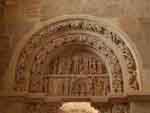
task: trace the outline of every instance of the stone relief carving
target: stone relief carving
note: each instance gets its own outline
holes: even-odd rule
[[[119,66],[120,68],[119,63],[116,56],[114,56],[113,50],[112,52],[109,48],[108,49],[104,43],[98,42],[101,43],[98,45],[100,45],[99,47],[97,45],[93,45],[94,48],[98,47],[97,50],[98,48],[100,52],[101,53],[105,55],[103,56],[106,56],[110,63],[110,67],[112,67],[112,73],[114,73],[114,78],[116,78],[116,80],[114,80],[114,86],[113,84],[115,92],[122,92],[123,89],[121,88],[123,88],[122,83],[123,82],[121,77],[122,75],[120,70],[116,68],[114,70],[113,67],[118,65],[118,68]],[[45,60],[46,56],[47,55],[43,55],[43,51],[40,56],[40,54],[35,56],[35,60],[33,66],[31,67],[33,67],[31,71],[33,72],[32,75],[38,76],[36,75],[42,72],[41,70],[38,70],[42,68],[43,67],[39,68],[39,65],[41,65],[41,62],[45,62],[42,60]],[[86,43],[90,43],[92,42],[88,42]],[[118,71],[118,75],[117,77],[117,73]],[[38,86],[37,89],[39,90]],[[74,40],[74,38],[71,39]],[[34,77],[35,79],[37,78],[35,77]],[[35,81],[37,80],[32,80]],[[88,38],[87,40],[89,40]],[[53,45],[52,43],[51,45]],[[40,57],[41,55],[41,59]],[[97,47],[94,47],[95,46]],[[115,70],[116,69],[118,70]],[[120,78],[117,78],[118,77]]]
[[[92,47],[98,50],[109,62],[110,68],[111,68],[111,72],[113,76],[113,88],[114,92],[118,93],[123,91],[123,84],[122,73],[120,65],[118,60],[116,56],[115,56],[113,51],[109,48],[101,41],[93,40],[95,39],[91,40],[87,37],[87,42],[84,43],[87,45],[92,43],[94,44],[90,45]],[[70,36],[72,35],[68,36],[70,37],[65,36],[67,40],[68,39],[71,37],[71,39],[69,41],[64,39],[65,42],[66,40],[65,44],[70,43],[68,42],[73,41],[77,38],[75,37],[83,36],[81,35]],[[78,74],[79,73],[78,69],[79,65],[78,67],[79,64],[74,65],[71,67],[75,67],[74,70],[75,70],[74,74]],[[45,56],[44,54],[45,58],[44,56],[45,59],[41,58],[40,62],[45,62],[43,60],[47,59],[49,58],[48,54],[46,54],[49,49],[45,51]],[[39,62],[40,61],[35,61],[37,60],[36,57],[35,60],[32,62],[35,62],[33,65],[36,65],[32,67],[38,67],[36,62]],[[77,56],[76,55],[76,59],[74,59],[77,63],[78,61],[76,60],[79,60]],[[43,51],[42,54],[42,55],[37,55],[34,57],[41,56],[43,55]],[[35,74],[32,74],[36,76],[37,74],[35,70]],[[64,66],[61,64],[62,65],[61,67],[66,67],[66,65]],[[42,70],[39,71],[37,68],[38,72],[41,72]],[[62,64],[64,61],[61,61]],[[89,63],[90,65],[91,67],[91,63]],[[62,69],[63,71],[66,69]],[[92,73],[94,72],[90,73],[90,74],[94,74]],[[64,73],[60,73],[58,74],[62,74]],[[64,45],[63,41],[62,44]],[[61,40],[63,39],[61,38],[60,38]],[[78,42],[78,40],[75,41]],[[53,45],[55,44],[50,44]],[[58,64],[58,59],[57,62]],[[43,66],[46,67],[48,66]],[[113,68],[116,67],[118,68]],[[96,41],[96,45],[95,43]],[[97,44],[98,41],[98,45]],[[62,46],[61,44],[60,46]],[[49,48],[51,48],[50,46]],[[64,58],[62,59],[64,60]],[[59,70],[61,70],[60,68]],[[58,39],[57,40],[58,42]],[[42,69],[42,66],[41,67]],[[37,88],[38,90],[38,87]]]
[[[110,87],[109,80],[108,76],[101,76],[103,77],[96,76],[80,77],[73,76],[69,77],[52,77],[50,76],[45,78],[48,80],[48,84],[46,85],[48,90],[48,95],[51,96],[103,96],[107,95],[110,91]]]
[[[37,75],[35,76],[31,76],[30,81],[29,91],[32,92],[44,92],[44,82],[41,76],[42,75]]]
[[[75,55],[69,56],[70,55],[66,56],[59,56],[55,59],[52,60],[49,65],[50,65],[50,70],[49,74],[102,74],[106,73],[106,68],[103,63],[99,60],[93,57],[88,54],[81,55],[83,54],[80,54],[80,53]]]
[[[97,49],[100,53],[104,55],[110,63],[111,71],[113,77],[112,78],[112,84],[114,92],[122,92],[123,90],[123,83],[121,67],[120,66],[119,61],[113,51],[104,44],[104,42],[102,43],[97,44],[96,40],[97,41],[101,40],[100,39],[94,40],[90,38],[84,38],[88,36],[84,36],[79,38],[69,37],[71,38],[62,38],[59,40],[52,40],[48,37],[57,33],[58,34],[63,31],[63,32],[68,31],[75,30],[73,31],[80,30],[83,32],[86,31],[97,33],[104,36],[102,37],[112,42],[120,51],[119,51],[124,59],[126,63],[127,69],[129,76],[129,82],[128,84],[132,90],[139,90],[139,83],[137,79],[137,67],[133,56],[130,50],[125,43],[116,33],[112,32],[107,29],[107,26],[99,25],[95,22],[94,21],[78,19],[74,20],[69,19],[53,24],[52,26],[51,24],[42,29],[38,32],[33,35],[31,39],[28,43],[24,48],[20,55],[16,69],[16,77],[15,82],[16,84],[15,89],[19,91],[23,91],[27,89],[23,88],[26,86],[26,81],[25,72],[29,69],[27,68],[28,63],[25,61],[30,61],[30,57],[33,56],[33,51],[40,50],[45,50],[46,48],[46,54],[48,55],[51,51],[53,49],[55,49],[59,47],[57,46],[62,46],[66,43],[75,42],[81,42],[91,46]],[[41,43],[45,43],[45,47],[42,47]],[[42,61],[39,57],[39,62],[42,63]],[[117,67],[118,68],[114,70],[113,67]],[[61,67],[58,72],[61,73]],[[42,55],[45,57],[47,55]],[[36,60],[34,63],[37,62]],[[73,66],[76,67],[77,65]]]

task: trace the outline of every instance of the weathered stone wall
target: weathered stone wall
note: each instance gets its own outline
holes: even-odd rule
[[[23,34],[28,32],[33,26],[34,25],[38,23],[52,18],[58,16],[68,14],[84,14],[97,16],[101,18],[123,18],[126,23],[131,20],[134,23],[129,23],[133,28],[135,24],[135,29],[137,29],[134,21],[138,21],[143,24],[143,19],[149,21],[150,13],[150,9],[149,4],[150,6],[150,1],[146,0],[140,1],[142,0],[125,0],[127,1],[121,0],[112,0],[108,1],[104,0],[91,0],[93,1],[85,0],[71,0],[73,1],[67,0],[62,0],[58,1],[50,0],[5,0],[5,5],[6,9],[5,14],[7,15],[5,19],[7,24],[9,34],[14,38],[18,38],[23,36]],[[130,28],[128,24],[126,27]]]
[[[5,12],[5,4],[4,0],[0,0],[0,80],[3,78],[5,71],[7,68],[9,63],[10,57],[10,52],[11,54],[10,48],[10,44],[9,44],[10,42],[9,37],[6,33],[5,31],[6,31],[5,21],[4,14],[5,16],[4,10]],[[0,82],[0,84],[0,89],[2,86]]]

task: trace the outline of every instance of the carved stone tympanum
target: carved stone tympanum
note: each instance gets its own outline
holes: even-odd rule
[[[109,91],[109,87],[111,93],[118,94],[123,94],[123,92],[127,90],[134,91],[139,91],[141,87],[140,88],[139,73],[140,75],[138,62],[136,62],[136,57],[134,52],[125,39],[124,35],[115,31],[110,29],[108,25],[97,20],[92,19],[88,19],[84,17],[71,17],[67,18],[64,18],[59,21],[53,22],[45,26],[38,31],[32,34],[22,48],[20,48],[16,62],[14,63],[15,67],[13,71],[12,71],[15,77],[14,83],[14,87],[15,91],[24,92],[22,91],[37,92],[42,92],[47,93],[51,95],[85,95],[106,95]],[[76,54],[68,53],[68,51],[72,51],[73,46],[78,46],[80,49],[85,48],[86,52],[81,51],[76,53],[76,48],[74,48]],[[100,75],[106,72],[108,76],[107,80],[102,79]],[[69,77],[72,75],[86,76],[83,80],[80,76],[79,78]],[[53,85],[59,87],[54,89],[53,94],[51,93],[51,89],[49,86],[53,87]],[[96,74],[96,78],[87,76],[89,73],[91,76]],[[90,57],[90,55],[96,55],[98,57]],[[59,81],[57,85],[54,85],[56,81]],[[61,77],[62,75],[69,76],[67,77]],[[79,82],[74,82],[77,78]],[[53,75],[58,76],[53,78]],[[90,54],[86,51],[92,52]],[[99,61],[100,58],[103,62]],[[94,85],[90,84],[94,83]]]

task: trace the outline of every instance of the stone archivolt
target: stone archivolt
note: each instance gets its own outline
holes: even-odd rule
[[[123,93],[125,86],[123,81],[127,81],[127,87],[133,91],[137,91],[140,90],[140,83],[138,79],[138,70],[137,65],[131,51],[126,44],[120,37],[118,34],[110,30],[107,26],[103,25],[91,20],[79,18],[73,19],[65,19],[48,25],[37,32],[31,36],[30,40],[26,43],[24,47],[21,51],[19,56],[15,70],[15,84],[14,89],[17,91],[30,91],[29,87],[35,87],[35,89],[40,89],[39,92],[45,92],[43,77],[44,75],[49,74],[45,69],[45,67],[51,68],[45,63],[50,60],[52,54],[60,48],[65,46],[74,44],[77,45],[82,45],[87,46],[91,48],[99,54],[105,59],[107,63],[106,67],[108,71],[109,76],[111,76],[110,83],[111,92],[116,93]],[[127,76],[127,80],[123,80],[123,76]],[[127,75],[123,75],[123,72],[127,72]],[[126,64],[121,64],[122,61]],[[111,48],[113,44],[114,48]],[[67,74],[72,74],[71,72]],[[113,49],[116,48],[117,50]]]

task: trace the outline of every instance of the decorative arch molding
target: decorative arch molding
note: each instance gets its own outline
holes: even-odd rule
[[[110,78],[110,83],[111,93],[116,94],[122,94],[127,92],[138,91],[142,90],[141,84],[140,75],[142,67],[137,50],[136,50],[134,45],[129,39],[127,35],[117,28],[113,26],[108,22],[104,20],[97,19],[96,17],[79,15],[72,15],[68,16],[63,16],[55,18],[47,22],[37,25],[35,29],[21,40],[17,47],[11,62],[9,70],[9,78],[11,78],[9,82],[11,87],[14,91],[24,92],[29,91],[29,84],[30,86],[29,80],[32,75],[34,76],[34,71],[32,72],[33,67],[41,67],[43,62],[47,59],[49,59],[53,51],[54,53],[57,49],[61,48],[67,45],[73,44],[77,44],[89,47],[94,52],[100,57],[105,60],[105,64],[109,74]],[[45,74],[40,70],[36,69],[39,71],[40,75]],[[38,85],[43,84],[41,81]]]

